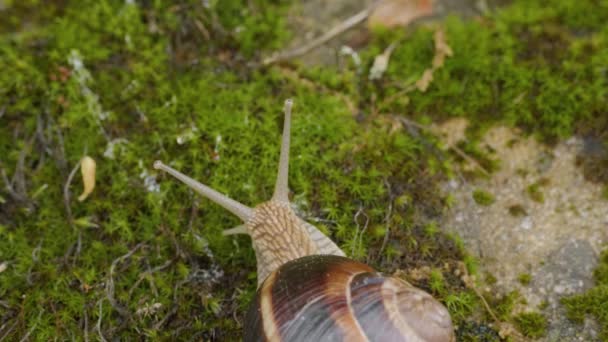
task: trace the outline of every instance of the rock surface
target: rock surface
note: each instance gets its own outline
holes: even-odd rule
[[[597,337],[597,330],[592,321],[582,326],[572,324],[567,320],[559,303],[561,297],[583,291],[592,286],[592,273],[597,264],[600,251],[608,242],[608,203],[601,195],[601,187],[584,179],[582,170],[576,165],[576,157],[584,148],[583,139],[573,138],[552,148],[546,147],[510,128],[500,127],[490,130],[485,137],[485,145],[501,162],[501,168],[490,179],[470,181],[463,180],[452,181],[445,187],[455,198],[455,206],[443,224],[445,228],[456,232],[464,239],[469,251],[479,257],[484,272],[492,274],[496,279],[496,290],[506,293],[518,289],[528,304],[518,310],[542,310],[549,320],[549,330],[545,341],[594,341]],[[495,199],[492,204],[485,206],[476,203],[471,194],[478,188],[493,195]],[[456,128],[464,126],[460,120],[445,123],[452,134],[461,135]],[[529,275],[532,280],[527,284],[521,281],[521,275]]]

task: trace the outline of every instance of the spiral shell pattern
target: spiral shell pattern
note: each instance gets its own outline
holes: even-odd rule
[[[270,274],[259,289],[245,320],[245,341],[426,341],[433,342],[454,341],[453,329],[450,317],[445,307],[425,292],[396,277],[386,277],[375,271],[369,266],[344,257],[332,255],[311,255],[288,262]]]

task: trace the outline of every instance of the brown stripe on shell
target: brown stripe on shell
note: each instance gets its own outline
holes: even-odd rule
[[[275,323],[278,328],[282,341],[367,341],[350,310],[347,297],[347,288],[349,280],[358,273],[372,271],[371,267],[346,258],[332,255],[315,255],[305,257],[287,263],[274,272],[263,284],[258,295],[263,295],[266,289],[270,288],[270,294],[272,298],[272,319],[267,320]],[[245,331],[245,341],[254,341],[248,336],[260,336],[259,333]],[[264,316],[264,323],[269,313],[265,310],[256,310]],[[257,329],[261,326],[249,325],[253,329]],[[257,313],[252,308],[249,313]],[[272,336],[270,332],[265,336]],[[259,305],[256,301],[253,305]],[[270,280],[274,281],[269,285]]]
[[[301,258],[287,263],[272,273],[270,277],[262,284],[257,297],[266,296],[272,299],[256,299],[246,318],[248,322],[245,331],[245,341],[268,341],[278,337],[282,341],[401,341],[449,342],[454,339],[450,317],[445,308],[428,294],[397,278],[383,276],[368,266],[346,258],[332,255],[316,255]],[[262,316],[263,324],[255,322],[256,314]]]
[[[358,274],[373,271],[369,266],[352,261],[347,263],[334,264],[326,271],[331,275],[326,278],[325,290],[326,302],[331,304],[331,317],[345,334],[344,341],[368,341],[368,340],[361,327],[350,304],[351,300],[351,295],[350,284],[353,278]]]

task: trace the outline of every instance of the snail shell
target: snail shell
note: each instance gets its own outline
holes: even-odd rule
[[[364,264],[344,257],[329,255],[312,255],[290,261],[271,273],[261,286],[246,316],[244,341],[453,341],[451,320],[446,309],[428,294],[395,277],[386,277]]]

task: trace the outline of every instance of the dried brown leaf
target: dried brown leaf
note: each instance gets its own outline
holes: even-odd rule
[[[389,28],[406,26],[416,19],[431,15],[433,12],[432,0],[384,0],[375,7],[368,19],[368,27],[384,27]]]
[[[451,48],[447,43],[444,31],[440,28],[435,31],[434,37],[435,49],[435,54],[432,63],[432,67],[425,70],[423,74],[419,80],[417,80],[415,84],[417,89],[422,92],[426,91],[433,80],[433,75],[434,71],[442,67],[443,67],[446,58],[452,56],[453,52]]]
[[[446,57],[449,57],[453,55],[453,51],[446,41],[445,32],[441,29],[437,29],[434,35],[435,51],[435,55],[433,59],[433,68],[437,69],[443,66]]]
[[[416,88],[422,92],[425,92],[428,88],[433,79],[433,73],[434,69],[430,68],[431,69],[426,69],[421,77],[421,78],[416,81]]]

